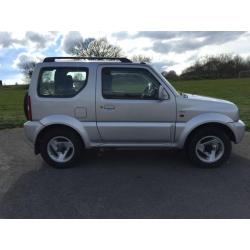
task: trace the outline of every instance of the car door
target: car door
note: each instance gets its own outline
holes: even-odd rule
[[[97,72],[96,99],[96,106],[97,126],[103,142],[116,143],[148,143],[171,142],[173,137],[176,115],[176,110],[175,97],[169,90],[167,100],[159,100],[158,96],[159,88],[162,85],[161,80],[149,66],[129,65],[118,64],[120,65],[99,65]]]

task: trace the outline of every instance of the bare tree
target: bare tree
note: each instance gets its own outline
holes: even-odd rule
[[[71,44],[69,48],[67,48],[67,52],[73,55],[80,56],[84,56],[85,52],[87,51],[88,47],[91,42],[95,41],[95,39],[93,38],[88,38],[84,40],[82,40],[84,39],[76,40]]]
[[[30,80],[36,64],[37,62],[33,59],[26,56],[22,56],[21,55],[20,60],[17,64],[17,67],[20,69],[23,74],[25,78],[24,80],[27,82],[29,82],[29,80]]]
[[[139,62],[150,63],[152,60],[152,58],[142,55],[135,55],[132,57],[132,61],[134,62],[138,62],[141,63]]]
[[[95,39],[93,38],[82,39],[82,37],[78,37],[75,39],[71,40],[71,41],[67,47],[67,51],[66,52],[76,56],[91,57],[119,57],[123,56],[122,50],[119,46],[113,45],[108,42],[106,38]],[[135,55],[132,57],[132,61],[135,62],[141,62],[150,63],[152,60],[152,58],[142,55],[138,54],[140,55]]]
[[[91,38],[90,38],[80,42],[76,43],[71,52],[73,55],[89,57],[121,57],[122,55],[122,51],[120,47],[109,43],[106,38],[101,38],[96,40]]]

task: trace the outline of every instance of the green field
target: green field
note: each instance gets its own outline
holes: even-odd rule
[[[226,80],[209,80],[181,81],[173,82],[173,84],[178,91],[216,97],[232,101],[239,106],[240,110],[241,118],[247,125],[247,129],[250,130],[250,79],[228,79]],[[10,86],[6,87],[0,87],[0,129],[6,128],[21,127],[25,120],[23,112],[23,98],[26,91],[26,86]]]
[[[0,129],[7,128],[19,127],[22,126],[25,121],[25,119],[23,111],[23,99],[26,92],[26,86],[3,86],[5,87],[0,87]]]

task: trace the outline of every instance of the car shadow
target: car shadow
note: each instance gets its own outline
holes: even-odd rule
[[[204,169],[196,168],[189,164],[183,152],[174,150],[107,150],[103,152],[91,151],[85,154],[80,164],[74,168],[68,169],[54,169],[46,165],[41,161],[36,162],[40,165],[38,169],[27,172],[18,178],[2,199],[0,206],[0,218],[7,218],[250,218],[250,161],[237,155],[233,154],[229,162],[219,168],[213,169]]]

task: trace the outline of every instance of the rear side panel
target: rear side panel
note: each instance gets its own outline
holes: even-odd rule
[[[64,117],[75,118],[71,121],[76,120],[82,124],[83,128],[87,123],[91,123],[92,131],[93,139],[95,142],[99,138],[99,134],[96,126],[95,103],[95,93],[96,71],[96,64],[89,64],[80,62],[74,63],[70,62],[57,63],[59,62],[53,63],[46,63],[38,64],[34,72],[32,77],[32,81],[29,90],[29,94],[31,98],[32,113],[33,121],[40,121],[48,117],[53,117],[53,115],[63,115]],[[89,72],[88,75],[88,80],[86,85],[79,93],[72,97],[40,97],[37,90],[38,88],[39,73],[43,67],[68,67],[87,67]],[[95,123],[94,130],[95,130],[93,135],[93,123]],[[70,126],[72,124],[68,123],[64,125]],[[49,120],[52,125],[54,120]],[[62,120],[60,120],[60,124],[64,124]],[[57,124],[57,119],[53,123]],[[92,138],[89,138],[91,142]]]
[[[86,65],[82,63],[45,63],[38,65],[33,75],[32,79],[32,83],[29,90],[29,93],[31,97],[32,109],[33,120],[40,120],[45,117],[49,115],[57,114],[61,114],[70,116],[75,117],[81,121],[95,121],[95,108],[94,104],[95,96],[95,75],[96,69],[95,65],[88,65],[89,72],[88,76],[88,80],[87,84],[84,89],[79,92],[76,96],[72,97],[63,98],[53,97],[39,97],[37,92],[39,75],[41,68],[46,67],[86,67]]]

